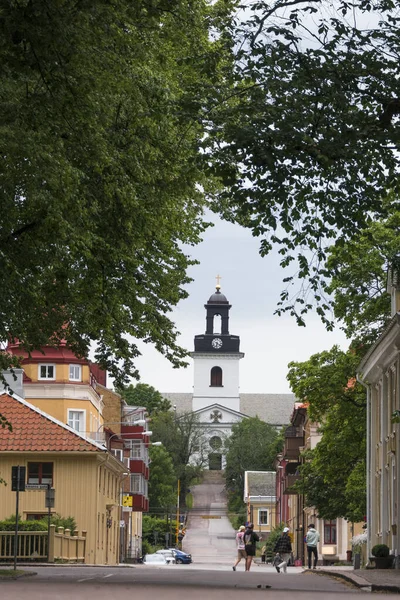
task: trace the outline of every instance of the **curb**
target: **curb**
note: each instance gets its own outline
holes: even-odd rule
[[[1,568],[0,571],[0,582],[3,581],[7,581],[12,580],[10,581],[16,580],[22,578],[29,577],[37,575],[37,573],[35,572],[26,572],[13,575],[5,577],[1,577]]]
[[[385,584],[378,584],[370,582],[363,578],[357,575],[353,574],[348,574],[341,572],[337,572],[327,571],[319,569],[318,571],[311,573],[318,575],[318,574],[341,578],[351,583],[358,588],[364,591],[368,591],[372,592],[379,591],[384,591],[399,594],[400,592],[400,586]]]

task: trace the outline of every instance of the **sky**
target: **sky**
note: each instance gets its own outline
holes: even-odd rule
[[[332,332],[327,332],[317,315],[309,315],[306,319],[307,327],[299,327],[293,317],[273,315],[283,286],[282,277],[289,275],[279,267],[279,256],[276,252],[262,259],[259,254],[259,240],[253,238],[251,232],[238,225],[230,224],[213,215],[214,226],[205,232],[202,243],[186,250],[201,263],[190,268],[189,273],[194,281],[186,287],[190,296],[179,303],[171,317],[180,333],[179,344],[193,352],[194,336],[205,332],[206,314],[204,306],[211,294],[215,292],[216,276],[220,275],[221,292],[226,296],[232,306],[230,310],[230,334],[240,335],[240,350],[246,354],[240,362],[240,393],[291,393],[287,379],[288,363],[292,361],[305,361],[313,354],[329,349],[336,344],[345,349],[349,346],[345,336],[338,327]],[[142,355],[136,362],[143,383],[151,385],[161,392],[193,392],[192,358],[188,357],[189,367],[175,370],[167,360],[148,344],[139,343]]]

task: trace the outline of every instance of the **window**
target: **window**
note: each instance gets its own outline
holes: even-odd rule
[[[28,464],[28,484],[53,484],[53,463],[49,462],[45,463],[36,463],[32,462]]]
[[[222,441],[220,437],[216,436],[212,436],[209,441],[210,447],[215,451],[221,449],[222,445]]]
[[[213,387],[222,387],[222,369],[219,367],[213,367],[211,370],[211,379],[210,386]]]
[[[81,432],[85,432],[85,411],[77,410],[68,410],[68,425],[75,430]]]
[[[121,449],[113,449],[112,452],[117,459],[121,462],[123,462],[123,450]]]
[[[259,509],[258,514],[258,525],[268,525],[268,510],[266,509]]]
[[[146,489],[146,483],[145,479],[142,475],[138,474],[134,474],[130,476],[130,492],[134,494],[138,494],[145,495]]]
[[[324,543],[327,544],[336,544],[336,520],[325,520],[324,523]]]
[[[41,380],[54,380],[55,378],[56,369],[54,364],[39,364],[38,371],[38,379]]]
[[[47,516],[47,513],[45,512],[41,513],[27,513],[26,516],[26,520],[28,521],[41,520]]]
[[[69,379],[72,381],[81,381],[81,367],[80,365],[70,364],[69,367]]]

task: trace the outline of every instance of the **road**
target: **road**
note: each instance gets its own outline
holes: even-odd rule
[[[153,566],[141,565],[118,567],[99,567],[66,565],[50,567],[27,567],[26,571],[35,572],[35,576],[12,581],[0,581],[0,593],[2,600],[108,600],[121,597],[166,600],[188,597],[192,600],[228,600],[242,597],[269,600],[301,600],[350,599],[355,595],[359,598],[367,595],[340,580],[304,571],[297,567],[289,567],[287,575],[277,573],[272,566],[254,564],[250,572],[244,572],[243,562],[234,573],[231,568],[236,555],[235,544],[235,534],[227,517],[223,483],[217,474],[209,474],[201,485],[193,488],[194,508],[189,517],[188,531],[182,548],[192,554],[195,563],[188,565]]]

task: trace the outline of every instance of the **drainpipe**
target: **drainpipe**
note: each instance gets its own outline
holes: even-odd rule
[[[356,377],[357,381],[366,389],[367,399],[367,428],[366,433],[367,439],[366,450],[367,448],[366,463],[366,478],[367,500],[367,528],[368,532],[367,541],[367,559],[370,555],[371,546],[372,524],[371,490],[371,446],[370,442],[371,438],[371,393],[370,386],[362,380],[357,372]]]

